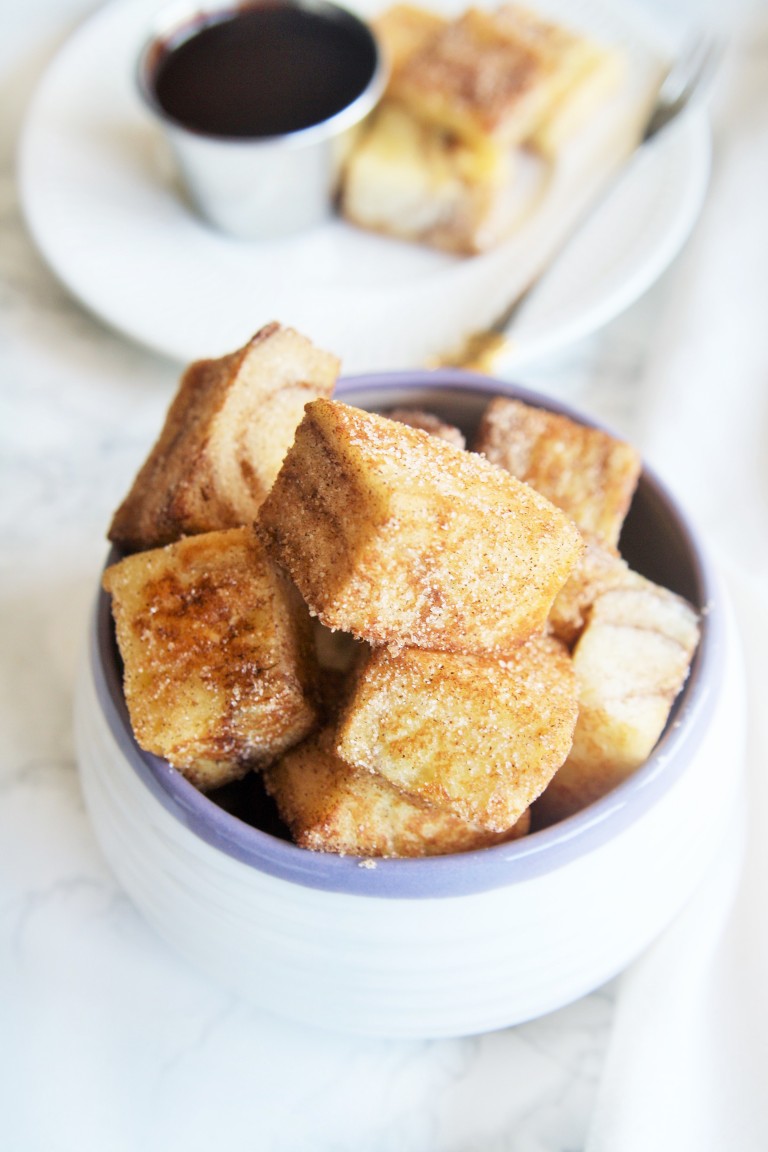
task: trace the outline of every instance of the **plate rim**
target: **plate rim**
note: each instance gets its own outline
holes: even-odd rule
[[[40,186],[39,159],[35,154],[37,134],[45,129],[46,112],[57,83],[56,69],[62,68],[68,54],[76,51],[78,39],[100,22],[102,39],[115,36],[114,23],[120,14],[134,11],[150,13],[158,7],[154,0],[113,0],[87,17],[63,41],[42,72],[25,113],[17,146],[17,179],[23,218],[34,244],[51,272],[77,301],[111,329],[141,346],[180,364],[198,358],[199,352],[190,346],[187,336],[175,330],[163,333],[161,324],[148,327],[145,320],[126,314],[125,295],[105,301],[101,284],[90,263],[87,273],[75,266],[69,251],[46,221],[46,203],[50,203],[50,193]],[[687,186],[687,205],[679,207],[674,226],[665,233],[647,260],[623,284],[621,290],[606,294],[598,291],[598,304],[576,312],[564,323],[526,343],[522,312],[517,327],[509,330],[517,342],[513,353],[502,359],[503,366],[521,367],[550,355],[597,331],[637,300],[658,278],[682,248],[701,211],[709,179],[711,149],[709,123],[704,113],[698,113],[680,126],[681,135],[695,161],[689,168],[696,173]],[[346,372],[376,371],[381,366],[344,358]],[[395,363],[385,366],[395,368],[406,366]],[[372,298],[372,308],[382,302]]]

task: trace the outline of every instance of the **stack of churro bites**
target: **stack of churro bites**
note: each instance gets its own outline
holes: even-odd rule
[[[524,835],[532,828],[568,815],[610,788],[648,755],[683,684],[698,635],[696,615],[683,600],[632,572],[618,552],[619,531],[640,471],[636,453],[604,433],[502,397],[489,406],[469,452],[460,433],[431,413],[397,410],[388,416],[360,410],[331,398],[338,362],[290,330],[271,324],[250,343],[251,370],[243,372],[241,354],[208,364],[205,374],[217,381],[213,403],[183,382],[164,431],[114,521],[112,539],[126,553],[105,572],[124,669],[125,697],[137,741],[207,792],[256,770],[294,841],[307,849],[369,857],[447,854],[482,848]],[[282,452],[278,466],[257,448],[265,427]],[[302,408],[279,395],[302,393]],[[179,491],[197,493],[194,502],[174,498]]]
[[[488,406],[481,421],[476,445],[487,457],[530,483],[569,513],[582,532],[586,546],[570,577],[557,596],[548,620],[551,632],[569,645],[579,690],[579,713],[572,747],[564,764],[533,808],[537,827],[558,822],[604,796],[647,760],[664,729],[675,700],[685,682],[699,638],[699,615],[683,598],[633,572],[618,551],[621,531],[640,475],[641,461],[632,447],[601,430],[577,423],[562,415],[538,409],[506,397],[498,397]]]
[[[103,586],[110,593],[118,643],[124,666],[124,692],[134,733],[141,748],[166,759],[198,787],[208,792],[264,766],[316,728],[320,713],[315,652],[309,613],[291,581],[269,556],[255,528],[258,511],[278,471],[307,400],[332,393],[340,367],[337,358],[314,347],[304,336],[277,323],[263,327],[245,347],[228,357],[193,363],[183,376],[160,435],[110,524],[109,539],[124,556],[105,571]]]
[[[367,648],[355,665],[344,702],[323,741],[338,761],[336,777],[347,789],[352,776],[371,797],[372,810],[388,792],[411,809],[410,821],[450,817],[449,843],[459,835],[466,848],[488,843],[490,838],[519,834],[518,822],[563,762],[571,745],[577,712],[576,683],[568,654],[561,642],[544,634],[549,610],[582,551],[581,535],[571,520],[535,490],[481,457],[406,424],[331,401],[311,402],[275,483],[260,512],[260,526],[268,551],[287,569],[314,616],[327,628],[351,634]],[[341,835],[340,824],[301,786],[295,755],[267,770],[266,780],[299,843],[315,843],[325,834],[333,851],[360,850]],[[412,837],[400,836],[396,854],[412,851]],[[440,850],[440,843],[426,835],[421,850]],[[374,820],[365,834],[375,840]]]
[[[636,143],[639,117],[624,50],[512,2],[486,8],[472,6],[449,17],[411,3],[394,3],[373,20],[389,73],[388,87],[374,112],[365,122],[345,158],[339,195],[342,216],[359,227],[458,253],[478,253],[498,245],[526,220],[540,201],[555,169],[586,141],[593,153],[593,167],[606,161],[588,142],[613,122],[613,107],[628,104],[633,114],[611,132],[623,153]]]

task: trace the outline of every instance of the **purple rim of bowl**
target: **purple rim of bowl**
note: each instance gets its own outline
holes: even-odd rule
[[[683,774],[703,742],[721,680],[724,642],[723,608],[714,573],[675,501],[657,478],[645,468],[638,491],[657,514],[661,511],[690,562],[696,605],[702,613],[702,635],[688,679],[662,737],[646,763],[607,796],[560,823],[507,844],[446,856],[374,860],[312,852],[260,830],[227,813],[195,788],[164,760],[142,751],[134,740],[124,700],[108,595],[102,591],[98,597],[91,634],[91,658],[98,700],[120,752],[160,803],[185,826],[209,844],[259,871],[312,888],[348,894],[395,898],[425,898],[463,896],[520,882],[559,869],[618,835],[647,811]],[[567,406],[511,383],[458,370],[390,372],[340,379],[335,396],[411,391],[496,395],[507,394],[595,426],[600,426]]]

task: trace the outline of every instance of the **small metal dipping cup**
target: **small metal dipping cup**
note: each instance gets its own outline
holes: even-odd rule
[[[351,12],[327,0],[250,0],[246,3],[212,1],[199,7],[175,5],[162,11],[138,58],[138,85],[143,101],[168,141],[184,189],[198,213],[214,227],[234,237],[252,240],[284,236],[317,225],[332,214],[342,160],[356,128],[377,103],[386,85],[387,71],[376,39],[368,24]],[[169,113],[158,100],[157,79],[160,67],[174,49],[210,25],[258,8],[290,9],[333,24],[363,60],[361,86],[346,105],[308,126],[264,135],[234,135],[198,130]],[[286,67],[302,72],[301,57],[285,50]],[[328,69],[338,67],[339,61],[328,60]]]

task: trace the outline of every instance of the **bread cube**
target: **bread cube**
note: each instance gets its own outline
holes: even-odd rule
[[[185,371],[160,436],[113,519],[108,535],[110,540],[126,552],[162,546],[190,534],[252,524],[290,446],[306,401],[332,394],[340,364],[336,357],[313,346],[305,337],[274,322],[262,328],[244,348],[220,359],[195,362]]]
[[[366,124],[346,159],[340,197],[340,210],[348,221],[363,228],[463,254],[486,250],[507,235],[528,210],[543,187],[543,179],[520,180],[519,157],[486,141],[459,141],[441,128],[425,122],[398,102],[385,100]]]
[[[591,538],[585,536],[585,548],[568,579],[556,597],[549,616],[549,628],[554,634],[571,648],[581,634],[587,622],[594,601],[605,592],[618,587],[627,587],[639,582],[643,583],[643,578],[631,571],[627,563],[614,549],[608,548]]]
[[[446,18],[437,12],[407,3],[395,3],[373,18],[373,25],[381,49],[388,65],[390,76],[394,75],[410,56],[429,41],[446,23]]]
[[[136,740],[143,749],[166,759],[202,791],[218,787],[273,759],[306,736],[317,722],[314,653],[309,615],[290,583],[268,557],[253,529],[241,528],[193,536],[166,547],[130,555],[106,569],[102,584],[110,594],[119,649],[124,663],[125,698]]]
[[[442,128],[451,128],[463,136],[484,134],[515,143],[523,140],[551,159],[557,156],[585,123],[609,101],[624,76],[626,62],[621,51],[557,24],[518,4],[506,3],[489,13],[472,9],[451,21],[437,12],[398,2],[375,18],[375,29],[390,68],[389,92],[423,119],[433,118]]]
[[[341,184],[340,211],[356,225],[458,253],[477,253],[493,247],[525,221],[545,193],[555,165],[575,141],[609,109],[626,74],[625,54],[515,4],[503,4],[492,11],[474,7],[452,18],[406,4],[396,4],[375,18],[375,29],[390,71],[386,93],[347,155]],[[639,128],[634,123],[624,128],[627,149],[634,144]]]
[[[478,456],[460,450],[420,430],[334,401],[318,400],[310,403],[270,495],[261,508],[260,525],[272,556],[287,568],[312,612],[328,627],[348,632],[375,645],[416,646],[447,651],[503,654],[543,627],[555,596],[567,578],[583,548],[580,534],[568,517],[528,486]]]
[[[416,408],[400,407],[388,410],[384,413],[388,418],[422,430],[455,446],[462,449],[466,447],[466,440],[462,431],[454,425],[448,423],[433,413]]]
[[[328,727],[288,752],[264,772],[264,781],[296,843],[310,850],[373,857],[408,857],[447,854],[482,848],[525,835],[530,825],[530,814],[526,811],[510,830],[502,833],[490,832],[479,825],[466,822],[449,812],[423,806],[409,799],[380,776],[348,766],[334,751],[335,729]]]
[[[601,430],[578,423],[565,416],[507,397],[496,397],[485,409],[473,448],[488,459],[529,484],[566,512],[583,531],[609,547],[616,547],[623,522],[635,491],[641,470],[641,459],[633,447]]]
[[[675,700],[686,680],[699,637],[698,615],[684,599],[630,571],[627,583],[602,592],[593,602],[588,621],[573,652],[573,666],[579,688],[579,712],[571,753],[535,806],[537,824],[550,824],[569,816],[608,793],[647,760],[662,733]]]
[[[461,819],[498,833],[509,830],[548,783],[569,753],[577,714],[577,686],[567,650],[552,638],[537,635],[502,659],[439,653],[408,647],[395,656],[387,649],[374,650],[359,676],[339,720],[336,750],[343,760],[361,770],[377,773],[415,802],[446,810]]]
[[[526,144],[554,160],[560,154],[588,121],[603,109],[615,94],[625,74],[626,62],[624,55],[617,47],[601,43],[582,33],[545,19],[538,13],[516,3],[504,3],[496,10],[495,18],[498,28],[537,56],[542,71],[549,76],[549,97],[539,116],[526,137]]]
[[[507,4],[492,12],[473,7],[416,42],[412,51],[403,54],[390,81],[389,94],[424,120],[466,141],[491,137],[508,147],[525,141],[584,69],[587,40],[562,27],[543,20],[516,5]]]

